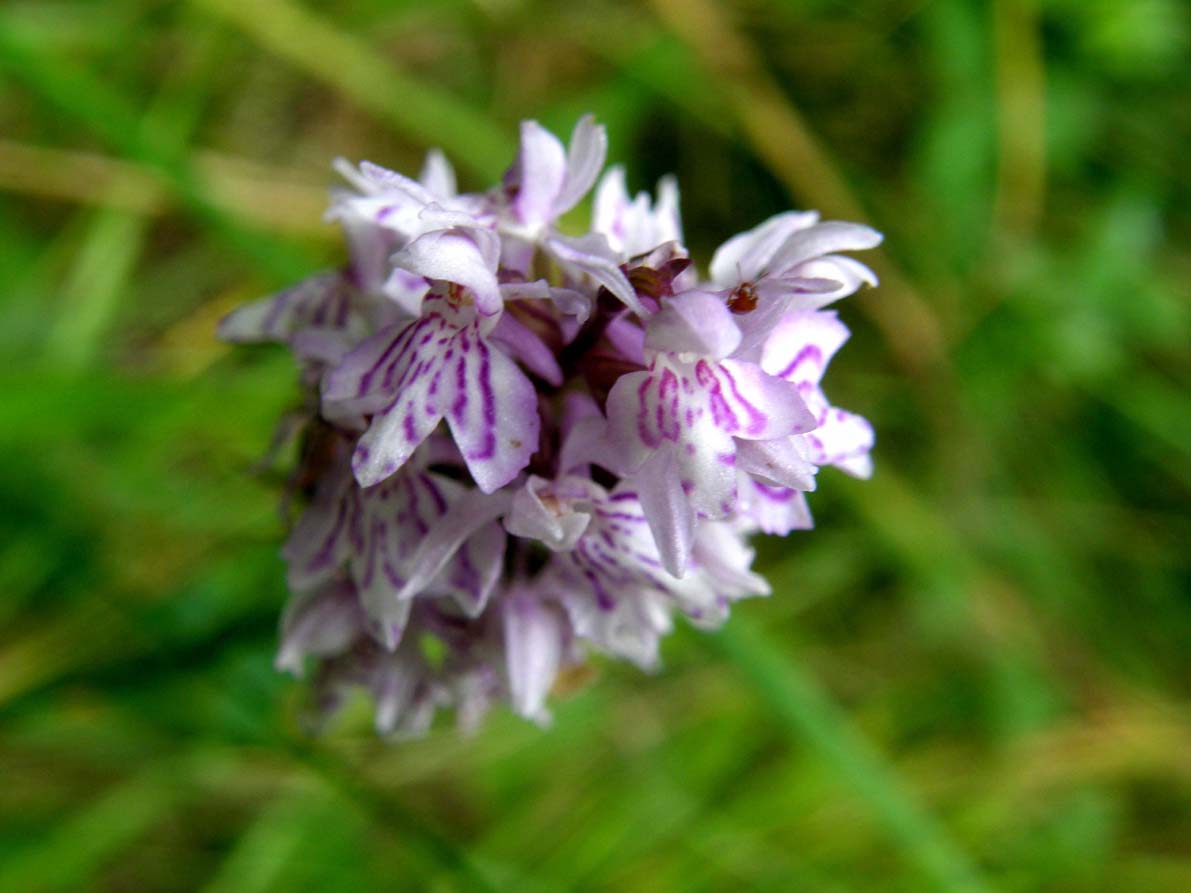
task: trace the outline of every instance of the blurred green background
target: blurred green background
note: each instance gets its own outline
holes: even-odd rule
[[[584,2],[313,0],[6,0],[0,14],[0,891],[77,890],[1152,891],[1191,891],[1191,159],[1191,9],[1179,0],[877,0]],[[560,699],[548,733],[499,712],[473,739],[445,727],[425,741],[394,745],[375,739],[361,705],[321,739],[302,734],[303,687],[270,667],[283,591],[276,473],[255,472],[277,419],[296,399],[292,365],[282,349],[228,350],[212,334],[226,310],[342,257],[337,232],[319,221],[336,154],[415,171],[429,145],[444,147],[468,188],[483,188],[510,162],[518,119],[533,116],[562,134],[587,110],[599,115],[635,189],[677,173],[689,244],[703,263],[720,240],[790,206],[873,223],[888,237],[876,265],[884,282],[839,307],[856,334],[828,377],[829,396],[877,425],[876,477],[863,483],[826,470],[813,500],[818,530],[759,545],[775,597],[741,605],[723,634],[676,633],[657,676],[597,661],[595,680]]]

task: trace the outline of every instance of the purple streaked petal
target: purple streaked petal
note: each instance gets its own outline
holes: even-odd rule
[[[755,523],[760,531],[772,535],[784,536],[794,530],[804,530],[813,528],[813,521],[804,492],[787,488],[773,487],[758,481],[753,481],[741,490],[742,512]]]
[[[835,466],[856,477],[865,479],[871,476],[873,468],[869,454],[874,444],[874,433],[871,424],[862,416],[830,406],[826,411],[823,423],[806,437],[811,447],[812,458],[818,464]]]
[[[372,396],[381,402],[364,410],[370,412],[382,405],[392,380],[400,377],[400,372],[411,359],[417,339],[431,326],[441,326],[441,318],[435,317],[387,327],[359,344],[332,370],[324,378],[321,397],[324,403],[337,403],[361,400]]]
[[[526,375],[503,353],[479,337],[463,332],[456,340],[456,354],[446,366],[443,384],[446,419],[470,472],[481,490],[489,494],[507,483],[525,467],[538,446],[540,424],[536,390]]]
[[[421,592],[440,574],[463,544],[478,530],[503,515],[508,509],[512,495],[508,493],[487,494],[477,491],[469,491],[459,498],[421,540],[407,567],[408,578],[396,597],[409,600]]]
[[[338,271],[313,275],[294,286],[269,297],[254,301],[230,313],[220,321],[217,334],[220,339],[233,343],[286,342],[297,333],[312,328],[337,328],[346,330],[354,310],[342,276]]]
[[[818,385],[831,358],[848,339],[850,332],[833,311],[794,311],[786,314],[774,328],[763,352],[762,367],[768,373],[792,382]]]
[[[368,429],[361,437],[352,458],[352,466],[357,480],[363,488],[375,485],[397,471],[437,426],[446,408],[442,392],[444,388],[444,362],[442,356],[430,350],[422,350],[414,356],[394,382],[396,394],[386,406],[375,414]]]
[[[492,521],[479,528],[452,557],[437,577],[428,586],[431,591],[444,593],[452,598],[466,616],[474,618],[483,612],[503,570],[503,559],[507,538],[504,530],[499,523]]]
[[[364,620],[353,588],[342,580],[323,587],[315,592],[296,596],[290,600],[282,617],[280,637],[281,641],[274,663],[277,669],[298,676],[302,675],[304,659],[309,656],[328,657],[344,652],[362,632]]]
[[[753,440],[768,440],[813,429],[818,422],[807,407],[796,386],[791,383],[767,374],[759,366],[734,360],[722,360],[714,370],[711,364],[706,365],[721,385],[718,389],[710,384],[705,385],[712,391],[712,414],[715,418],[717,400],[722,400],[726,420],[735,420],[734,425],[720,424],[722,429],[736,437]]]
[[[327,580],[339,571],[351,555],[350,528],[359,521],[356,517],[359,510],[353,481],[345,466],[337,466],[321,482],[311,503],[302,514],[280,552],[287,565],[287,582],[291,589],[297,591],[306,590]]]

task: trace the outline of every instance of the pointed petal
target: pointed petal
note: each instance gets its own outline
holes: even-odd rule
[[[508,355],[518,360],[528,369],[544,381],[556,387],[561,386],[563,379],[562,373],[554,353],[533,330],[520,321],[511,313],[503,313],[489,337],[495,343],[500,345]]]
[[[594,116],[586,115],[577,122],[572,134],[567,154],[567,170],[565,179],[555,201],[553,211],[554,217],[563,214],[580,201],[592,187],[605,161],[607,149],[607,135],[604,127],[595,123]]]
[[[589,276],[596,285],[605,288],[639,316],[646,317],[650,316],[628,279],[620,268],[613,252],[604,236],[597,233],[593,233],[578,238],[552,237],[546,240],[545,246],[573,277]]]
[[[456,179],[454,170],[444,154],[435,147],[429,151],[418,181],[431,193],[439,197],[453,197],[456,193]]]
[[[653,216],[656,223],[658,244],[670,241],[683,242],[680,209],[680,197],[677,179],[671,175],[665,175],[658,180]]]
[[[464,545],[455,554],[431,585],[431,589],[440,590],[451,596],[468,617],[477,617],[483,612],[503,570],[503,561],[507,538],[505,531],[498,522],[490,521],[470,536]]]
[[[369,487],[385,479],[401,467],[438,424],[447,408],[449,382],[445,381],[444,356],[435,350],[435,341],[440,347],[450,342],[441,331],[428,326],[418,339],[427,339],[418,350],[409,351],[406,362],[394,369],[394,373],[387,382],[387,392],[396,394],[385,406],[376,412],[368,429],[360,439],[352,458],[352,465],[356,478],[362,487]]]
[[[625,231],[625,216],[629,203],[624,168],[620,164],[609,168],[600,180],[593,201],[592,231],[603,234],[613,248],[618,250],[624,245]]]
[[[302,514],[282,549],[282,556],[287,564],[287,582],[292,590],[305,590],[333,576],[346,562],[352,553],[351,535],[353,526],[357,524],[358,505],[353,490],[354,484],[349,474],[337,472],[322,480],[314,499]]]
[[[708,363],[702,371],[696,366],[700,382],[712,392],[711,411],[718,427],[738,438],[768,440],[813,429],[817,422],[800,395],[797,387],[791,383],[767,374],[759,366],[734,360],[722,360],[715,369]],[[712,375],[719,385],[711,384]]]
[[[729,239],[713,255],[710,267],[711,280],[720,286],[733,286],[743,281],[751,281],[760,275],[779,247],[794,233],[812,226],[818,219],[818,212],[785,212],[772,217],[753,229]]]
[[[811,459],[812,452],[804,436],[794,436],[768,441],[739,441],[737,445],[737,460],[739,469],[761,479],[768,484],[805,491],[814,490],[817,466]]]
[[[414,360],[419,343],[433,327],[441,327],[441,320],[427,318],[389,327],[366,339],[344,357],[338,366],[323,378],[322,395],[324,406],[333,405],[342,411],[374,412],[385,405],[394,386]]]
[[[407,568],[407,580],[397,596],[401,599],[412,598],[424,590],[443,570],[462,545],[477,531],[506,512],[510,503],[511,493],[488,494],[478,491],[469,491],[458,498],[421,541]]]
[[[804,530],[813,528],[813,520],[807,504],[804,492],[788,488],[770,486],[758,481],[753,481],[746,487],[742,487],[742,507],[745,515],[753,520],[762,532],[772,535],[783,536],[794,530]]]
[[[503,600],[504,640],[510,696],[514,712],[541,724],[549,721],[549,714],[545,707],[546,698],[556,678],[564,653],[566,630],[565,621],[555,607],[546,604],[533,592],[518,592]]]
[[[535,229],[554,220],[555,203],[562,190],[567,173],[567,159],[562,143],[534,120],[522,122],[519,154],[506,177],[506,187],[515,190],[510,204],[517,219],[528,227]]]
[[[879,283],[876,274],[864,264],[852,258],[840,255],[830,254],[804,262],[798,268],[799,276],[830,280],[839,283],[838,288],[816,294],[807,294],[791,302],[790,309],[817,309],[854,293],[864,285],[875,286]]]
[[[653,535],[664,567],[671,575],[680,578],[684,575],[689,560],[694,530],[694,511],[687,499],[676,471],[672,466],[671,455],[668,451],[659,451],[634,475],[632,481]]]
[[[304,659],[308,656],[324,657],[339,654],[346,650],[361,633],[363,618],[358,606],[354,591],[350,585],[340,582],[331,584],[313,593],[295,597],[288,603],[282,619],[280,636],[281,642],[274,663],[277,669],[298,676],[302,674]]]
[[[837,251],[863,250],[875,247],[880,244],[883,238],[881,234],[870,227],[860,224],[836,221],[829,221],[792,233],[776,252],[768,265],[768,269],[775,274],[792,269],[809,260]]]

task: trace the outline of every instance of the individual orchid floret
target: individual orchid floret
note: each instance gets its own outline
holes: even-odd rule
[[[397,471],[444,418],[478,487],[489,494],[510,481],[527,464],[537,445],[540,422],[534,384],[501,349],[490,341],[488,324],[478,312],[476,296],[459,284],[437,281],[418,320],[386,329],[361,343],[326,380],[322,401],[336,412],[354,411],[372,415],[372,421],[355,448],[352,465],[359,483],[367,488]]]
[[[741,355],[754,360],[778,319],[787,311],[817,309],[852,294],[864,284],[877,285],[876,276],[865,264],[835,252],[870,249],[881,243],[881,235],[866,225],[838,222],[819,222],[817,212],[788,212],[776,215],[759,226],[724,243],[713,256],[710,271],[714,286],[722,289],[729,307],[739,316],[744,338]]]
[[[814,212],[784,212],[723,243],[705,275],[684,244],[676,180],[662,177],[655,196],[628,193],[622,166],[602,173],[608,143],[603,128],[585,116],[566,145],[534,121],[522,124],[519,150],[501,183],[483,192],[461,192],[447,159],[433,151],[417,179],[369,163],[336,165],[349,187],[334,191],[327,218],[341,224],[346,242],[344,265],[232,313],[219,328],[227,341],[282,343],[300,361],[301,409],[286,416],[302,437],[283,505],[300,504],[283,551],[291,597],[283,615],[276,666],[298,676],[310,671],[316,713],[325,719],[354,691],[372,697],[377,732],[394,738],[425,734],[444,710],[470,731],[497,702],[541,726],[551,721],[552,701],[594,654],[658,668],[662,640],[679,618],[705,630],[717,628],[740,599],[770,594],[748,539],[755,532],[783,535],[812,526],[808,499],[824,464],[863,478],[871,473],[872,427],[861,417],[832,406],[823,391],[822,376],[849,333],[826,305],[876,281],[868,267],[841,253],[875,247],[880,235],[863,225],[821,221]],[[568,229],[572,211],[597,183],[588,230]]]
[[[624,375],[608,396],[609,435],[639,495],[668,571],[678,577],[684,572],[698,518],[719,519],[731,516],[736,509],[737,445],[739,441],[770,441],[811,430],[816,422],[793,383],[769,374],[756,364],[730,358],[742,339],[728,306],[716,295],[699,291],[683,293],[668,300],[648,324],[645,347],[651,358],[648,370]]]

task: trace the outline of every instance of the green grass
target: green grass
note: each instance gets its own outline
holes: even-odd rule
[[[1191,260],[1191,14],[1177,0],[893,3],[656,1],[650,4],[353,0],[343,4],[53,0],[7,3],[0,12],[0,817],[0,890],[289,890],[1170,891],[1191,890]],[[676,633],[655,676],[601,662],[593,683],[560,700],[548,733],[500,713],[470,739],[443,727],[425,741],[390,746],[373,738],[362,703],[319,739],[302,733],[302,686],[271,670],[276,621],[284,596],[275,479],[253,470],[296,392],[282,351],[224,349],[212,335],[223,311],[338,257],[334,230],[319,228],[317,200],[335,154],[413,170],[431,144],[456,158],[466,187],[482,187],[510,161],[517,120],[532,116],[563,132],[587,110],[609,125],[613,154],[641,189],[669,170],[679,175],[688,240],[703,262],[724,237],[792,205],[868,220],[887,234],[878,265],[885,284],[840,306],[855,334],[828,381],[831,397],[875,421],[877,477],[862,484],[825,471],[813,500],[818,530],[758,546],[775,596],[741,606],[723,634]]]

